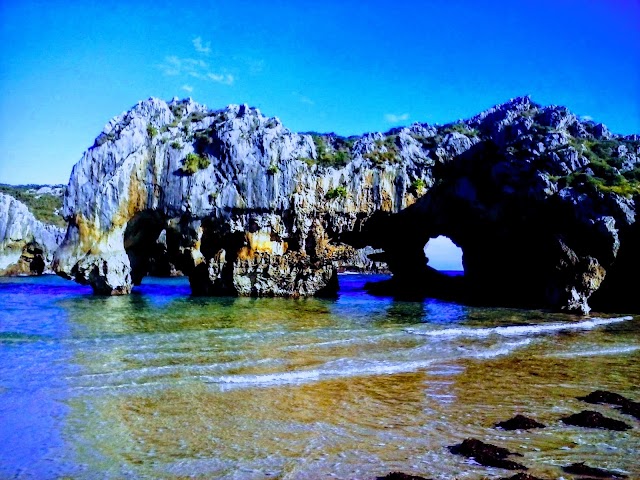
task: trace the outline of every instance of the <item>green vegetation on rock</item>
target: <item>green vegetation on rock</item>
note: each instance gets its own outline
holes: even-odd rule
[[[442,142],[443,138],[441,135],[435,135],[427,137],[422,135],[415,134],[411,134],[411,137],[420,143],[421,147],[425,149],[434,149]]]
[[[158,130],[152,124],[148,124],[146,129],[147,133],[152,139],[158,134]]]
[[[194,175],[197,171],[208,168],[211,163],[209,159],[204,156],[194,153],[189,153],[183,161],[183,164],[180,170],[183,174],[188,175]]]
[[[316,148],[317,160],[318,165],[329,167],[339,168],[348,164],[352,160],[351,149],[353,146],[353,140],[342,137],[332,137],[333,143],[332,145],[323,136],[316,134],[311,134],[313,140]]]
[[[415,180],[414,180],[411,185],[412,190],[418,195],[422,195],[426,190],[426,183],[423,179],[419,178]]]
[[[333,188],[328,191],[325,196],[326,198],[331,200],[334,199],[340,199],[345,198],[348,196],[348,192],[345,186],[339,186],[334,188]]]
[[[479,135],[479,131],[476,129],[472,129],[468,127],[463,123],[459,122],[445,126],[442,130],[442,134],[454,133],[454,132],[462,134],[468,137],[476,137]]]
[[[201,121],[208,116],[209,116],[209,112],[202,112],[196,111],[198,112],[193,112],[189,114],[186,120],[187,122],[196,123],[200,121]]]
[[[571,137],[570,144],[580,155],[584,156],[590,161],[585,167],[564,177],[559,177],[558,182],[560,187],[568,186],[578,188],[594,190],[600,192],[609,192],[628,197],[640,194],[640,180],[638,167],[625,172],[621,172],[624,166],[622,159],[617,156],[618,148],[623,144],[629,149],[634,147],[633,143],[616,140],[581,140]]]
[[[398,135],[390,135],[375,141],[375,143],[377,148],[371,152],[365,154],[364,158],[369,160],[378,165],[385,163],[395,163],[400,160],[399,149],[396,142],[397,142]]]

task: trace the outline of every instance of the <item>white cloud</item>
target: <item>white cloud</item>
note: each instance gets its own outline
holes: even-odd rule
[[[222,73],[212,72],[208,63],[201,59],[185,58],[181,58],[174,55],[166,56],[163,63],[156,65],[162,72],[165,76],[175,76],[188,77],[206,81],[212,81],[226,85],[231,85],[235,82],[235,77],[228,73]]]
[[[230,74],[221,74],[208,72],[206,75],[207,78],[215,82],[227,85],[232,85],[234,81],[234,76]]]
[[[162,70],[163,74],[169,76],[175,76],[181,74],[182,63],[181,59],[175,56],[166,56],[163,64],[158,64],[157,67]]]
[[[580,117],[580,120],[586,122],[593,121],[593,117],[589,116],[590,115],[585,115]]]
[[[410,118],[408,113],[404,113],[399,115],[395,114],[385,114],[385,120],[390,123],[396,123],[406,121]]]
[[[209,54],[211,50],[210,46],[210,42],[206,42],[206,44],[203,44],[202,39],[201,37],[197,37],[192,40],[192,42],[194,47],[197,52],[200,53],[207,55]]]
[[[180,88],[183,90],[189,93],[193,92],[193,87],[187,84],[185,84]]]

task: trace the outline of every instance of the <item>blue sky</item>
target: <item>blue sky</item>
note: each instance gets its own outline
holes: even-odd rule
[[[488,2],[454,0],[416,1],[254,1],[240,0],[172,2],[164,1],[0,1],[0,151],[0,183],[67,183],[71,168],[109,119],[151,95],[166,99],[190,96],[214,109],[233,103],[247,103],[270,115],[277,115],[293,131],[333,131],[345,135],[381,130],[415,121],[444,123],[464,118],[517,95],[529,94],[540,104],[563,104],[579,115],[589,115],[619,133],[640,132],[640,3],[636,0],[578,1],[573,0]]]

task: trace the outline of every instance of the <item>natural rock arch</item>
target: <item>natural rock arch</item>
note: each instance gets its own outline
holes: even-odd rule
[[[640,137],[612,135],[604,126],[580,120],[563,107],[543,107],[522,96],[466,120],[442,126],[420,124],[346,139],[332,134],[295,134],[277,120],[243,104],[212,112],[192,101],[148,99],[110,122],[73,170],[65,198],[64,215],[69,224],[64,242],[56,253],[55,270],[61,275],[92,285],[96,293],[126,294],[145,272],[157,267],[145,255],[146,245],[161,245],[159,254],[176,258],[167,263],[189,275],[194,293],[292,296],[320,294],[335,289],[336,268],[343,259],[353,259],[354,249],[368,246],[384,250],[371,256],[373,261],[385,260],[394,275],[388,286],[399,294],[447,296],[464,301],[589,312],[589,298],[603,285],[597,303],[614,305],[625,275],[633,273],[618,260],[619,251],[629,265],[639,265],[632,243],[636,237],[635,205],[640,191]],[[450,238],[464,250],[464,279],[447,278],[425,264],[424,245],[439,234]],[[149,222],[149,234],[139,235],[136,222]],[[638,301],[629,301],[637,311]]]
[[[112,120],[73,170],[65,199],[64,214],[69,223],[66,238],[56,255],[56,271],[63,276],[91,286],[100,294],[128,294],[147,272],[158,266],[156,257],[168,255],[171,259],[160,263],[189,275],[194,293],[282,296],[324,295],[336,290],[336,268],[346,258],[354,257],[353,248],[334,242],[342,233],[354,229],[375,210],[398,211],[416,200],[408,188],[412,177],[425,176],[427,165],[423,150],[408,153],[421,155],[422,167],[409,160],[393,165],[382,165],[366,155],[398,147],[383,144],[381,134],[367,135],[352,144],[328,134],[321,140],[288,131],[277,118],[266,118],[256,109],[235,105],[214,112],[189,100],[166,103],[156,98],[137,104],[132,110]],[[341,157],[346,147],[354,157],[346,164],[325,164]],[[415,147],[416,142],[407,133],[403,138]]]
[[[371,237],[380,239],[376,246],[383,248],[394,277],[386,286],[374,287],[373,291],[411,292],[415,296],[432,296],[450,298],[469,303],[537,308],[547,308],[585,313],[590,311],[589,298],[603,285],[612,285],[596,296],[597,304],[614,308],[620,297],[620,283],[631,271],[627,265],[638,266],[638,253],[631,240],[637,236],[632,209],[633,201],[613,193],[592,191],[587,187],[558,189],[549,176],[558,166],[553,164],[532,168],[531,164],[518,165],[517,160],[502,147],[492,142],[485,142],[468,150],[440,168],[440,181],[412,206],[372,226]],[[424,240],[442,234],[452,239],[464,252],[464,278],[452,282],[421,266],[419,247]],[[625,260],[617,261],[621,241]],[[637,300],[631,300],[631,310],[638,310]],[[610,280],[603,284],[608,271]]]

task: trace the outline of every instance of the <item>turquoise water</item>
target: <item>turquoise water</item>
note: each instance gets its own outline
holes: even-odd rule
[[[373,277],[344,274],[339,297],[334,300],[306,299],[191,298],[186,279],[147,279],[134,294],[124,297],[93,297],[89,289],[55,277],[0,278],[0,478],[214,478],[253,479],[276,478],[371,478],[396,470],[438,478],[498,478],[510,472],[480,466],[449,453],[445,447],[471,436],[519,451],[534,475],[559,479],[559,467],[580,460],[597,467],[617,469],[639,479],[640,422],[609,407],[585,405],[574,398],[596,389],[610,389],[640,401],[640,319],[624,315],[579,317],[509,309],[472,308],[440,301],[402,302],[369,296],[361,287]],[[563,426],[559,417],[590,408],[634,425],[628,432],[610,432]],[[528,414],[549,425],[547,429],[527,432],[502,432],[491,425],[516,413]]]

